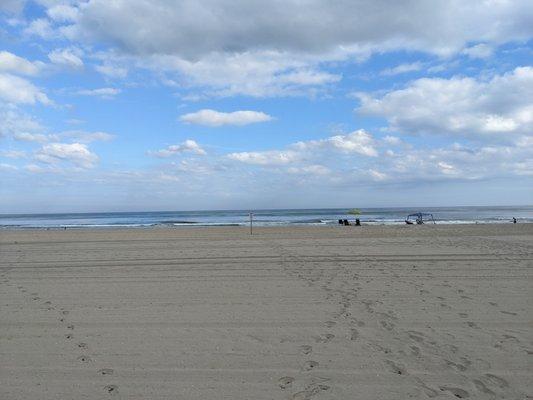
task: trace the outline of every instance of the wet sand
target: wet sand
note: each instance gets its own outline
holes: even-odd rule
[[[398,399],[417,398],[524,399],[533,397],[533,333],[533,224],[504,225],[257,228],[250,237],[246,228],[210,228],[38,231],[0,231],[0,399],[107,399]]]

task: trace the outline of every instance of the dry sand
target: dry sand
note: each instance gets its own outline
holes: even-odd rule
[[[532,398],[532,293],[533,225],[510,225],[272,228],[257,229],[251,238],[245,228],[215,228],[37,231],[0,231],[0,399],[122,399],[395,399],[420,398],[521,399]]]

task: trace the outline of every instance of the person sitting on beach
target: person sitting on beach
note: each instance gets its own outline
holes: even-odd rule
[[[517,220],[514,216],[513,219],[512,218],[514,224],[518,223],[517,222]]]

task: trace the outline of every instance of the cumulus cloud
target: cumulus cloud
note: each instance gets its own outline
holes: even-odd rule
[[[506,41],[525,39],[531,34],[531,8],[528,0],[506,1],[476,1],[451,3],[444,0],[428,2],[423,0],[407,1],[333,1],[309,0],[304,5],[298,0],[273,1],[267,2],[256,0],[235,0],[229,8],[226,3],[214,0],[199,2],[191,0],[178,3],[166,0],[121,0],[110,2],[106,0],[91,0],[79,8],[79,13],[73,34],[82,40],[103,40],[131,54],[173,54],[192,60],[214,52],[243,53],[265,49],[307,53],[325,53],[341,48],[412,49],[444,54],[461,50],[468,42],[477,41],[501,43]]]
[[[121,91],[121,90],[116,88],[112,88],[106,87],[107,88],[87,89],[77,91],[77,94],[87,96],[94,96],[99,97],[105,99],[110,99],[122,92]]]
[[[33,104],[38,103],[47,104],[51,104],[50,99],[42,91],[27,80],[11,74],[4,73],[0,73],[0,99],[10,103],[21,104]]]
[[[215,127],[225,125],[236,125],[241,126],[260,122],[264,122],[272,120],[271,116],[263,112],[249,111],[221,112],[209,109],[204,109],[196,112],[185,114],[180,117],[180,120],[187,123],[210,126]]]
[[[231,153],[227,155],[227,158],[236,161],[248,164],[267,166],[273,166],[290,164],[301,159],[302,155],[298,152],[289,150],[285,151],[280,151],[272,150],[274,151],[250,152],[243,152]]]
[[[315,65],[324,59],[316,55],[308,56],[267,50],[243,53],[214,53],[197,60],[189,60],[173,55],[136,56],[131,62],[142,68],[146,68],[155,72],[169,75],[173,78],[164,81],[185,90],[197,87],[201,87],[205,96],[223,97],[239,95],[258,97],[287,96],[295,96],[318,93],[323,86],[336,83],[341,79],[341,75],[322,71]],[[339,55],[330,55],[331,59],[339,59]]]
[[[29,61],[12,53],[5,51],[0,51],[0,72],[8,72],[17,74],[28,75],[36,75],[40,70],[43,65],[43,63]]]
[[[358,130],[345,135],[337,135],[318,140],[302,141],[293,144],[284,150],[274,150],[254,152],[239,152],[227,154],[227,158],[244,163],[266,166],[274,166],[291,164],[316,157],[316,154],[323,152],[333,152],[345,154],[357,154],[369,157],[375,157],[379,154],[375,148],[375,141],[371,134],[363,130]]]
[[[48,19],[44,18],[40,18],[30,22],[30,24],[24,29],[24,33],[28,35],[38,36],[44,39],[51,39],[58,36],[58,33]]]
[[[82,68],[84,64],[81,58],[81,50],[74,48],[69,48],[65,49],[57,49],[49,53],[48,57],[52,63],[63,66],[77,69]]]
[[[121,58],[138,67],[152,69],[159,74],[174,74],[164,82],[174,82],[182,88],[197,86],[208,96],[252,95],[257,97],[276,96],[315,95],[341,79],[341,75],[324,72],[323,63],[363,59],[373,53],[400,50],[418,50],[442,56],[457,54],[467,47],[467,54],[480,57],[487,53],[487,48],[511,41],[526,40],[532,35],[530,1],[488,1],[482,0],[450,3],[444,0],[431,1],[380,1],[309,0],[304,5],[298,0],[278,1],[238,0],[228,7],[226,3],[215,0],[174,2],[166,0],[119,0],[111,2],[104,0],[90,0],[81,4],[45,3],[49,18],[32,21],[25,31],[44,37],[63,36],[73,41],[102,44],[110,59]],[[105,63],[95,68],[108,77],[125,77],[127,69]],[[419,65],[413,64],[400,66],[384,73],[396,74],[415,70]],[[193,99],[195,93],[183,95]],[[484,44],[468,47],[472,43]]]
[[[189,139],[177,145],[171,145],[164,149],[153,151],[148,152],[148,154],[157,157],[161,158],[165,158],[177,155],[184,153],[190,153],[198,155],[205,155],[206,151],[196,142],[193,140]]]
[[[89,150],[86,144],[78,143],[52,143],[41,146],[43,147],[35,154],[35,159],[41,162],[49,164],[56,164],[61,161],[66,161],[71,163],[80,168],[93,168],[96,164],[98,160],[98,156]]]
[[[361,129],[345,135],[337,135],[324,139],[299,142],[292,146],[300,151],[308,151],[316,149],[331,150],[346,154],[355,153],[367,156],[374,157],[378,154],[375,148],[375,141],[371,134]]]
[[[454,77],[450,79],[424,78],[409,83],[406,88],[391,91],[382,96],[374,96],[366,94],[359,94],[361,104],[357,111],[362,114],[386,117],[391,129],[410,134],[424,134],[449,135],[473,138],[493,138],[502,140],[509,139],[509,135],[516,134],[531,135],[531,125],[533,121],[533,67],[521,67],[502,75],[497,75],[488,80],[484,80],[466,77]]]

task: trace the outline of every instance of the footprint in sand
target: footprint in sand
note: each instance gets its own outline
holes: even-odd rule
[[[118,393],[118,386],[114,385],[106,385],[104,388],[104,390],[108,393],[113,395]]]
[[[501,389],[506,388],[510,385],[509,384],[506,380],[498,376],[491,374],[485,374],[483,378],[482,379],[494,385],[499,387]]]
[[[458,315],[462,318],[467,318],[468,316],[468,314],[466,313],[459,313]]]
[[[359,336],[359,333],[357,329],[353,328],[351,328],[350,333],[350,340],[353,341],[357,340]]]
[[[469,321],[468,320],[467,325],[470,327],[476,329],[480,329],[478,325],[475,322]]]
[[[69,324],[67,327],[67,329],[74,330],[74,325],[73,324]]]
[[[278,380],[278,384],[281,389],[283,389],[283,390],[291,387],[293,382],[294,382],[294,379],[295,378],[286,376],[287,377],[283,377]]]
[[[383,327],[389,331],[392,331],[394,329],[395,325],[393,323],[386,321],[383,320],[379,322]]]
[[[326,321],[325,324],[326,327],[330,328],[336,325],[336,322],[332,321]]]
[[[386,360],[386,362],[389,366],[389,369],[394,373],[400,375],[405,375],[406,373],[406,372],[405,368],[398,365],[392,361],[390,360]]]
[[[103,375],[113,375],[114,371],[113,369],[107,368],[102,368],[97,371],[98,374]]]
[[[319,363],[316,361],[311,360],[306,362],[305,362],[303,366],[303,370],[308,371],[310,371],[318,367]]]
[[[75,336],[71,334],[67,334],[66,336],[65,334],[65,338],[70,340],[71,339]]]
[[[308,345],[303,345],[301,346],[300,347],[300,352],[305,355],[307,355],[311,353],[312,351],[312,346]]]
[[[442,391],[447,391],[454,395],[457,398],[467,398],[469,397],[469,393],[466,391],[460,388],[453,387],[441,386],[440,389]]]
[[[61,314],[66,315],[70,314],[69,313],[69,311],[65,310],[64,309],[61,313]]]
[[[336,335],[330,334],[322,334],[324,335],[316,336],[314,338],[315,342],[320,343],[327,343],[331,341],[335,336]]]
[[[291,399],[294,400],[307,400],[323,391],[328,390],[329,390],[330,387],[326,385],[322,385],[312,386],[314,387],[309,387],[305,390],[297,393],[293,395]]]
[[[86,349],[88,347],[87,343],[86,343],[81,342],[77,344],[78,347],[84,349]]]
[[[87,363],[93,361],[90,359],[91,358],[85,355],[82,355],[77,358],[77,360],[83,362],[83,363]]]
[[[467,370],[467,367],[461,364],[452,362],[453,361],[448,360],[444,360],[449,367],[457,371],[463,372]]]
[[[502,313],[515,316],[518,314],[514,312],[504,311],[499,311]]]
[[[472,381],[477,389],[481,392],[490,395],[495,395],[495,393],[491,390],[480,380],[474,379]]]

